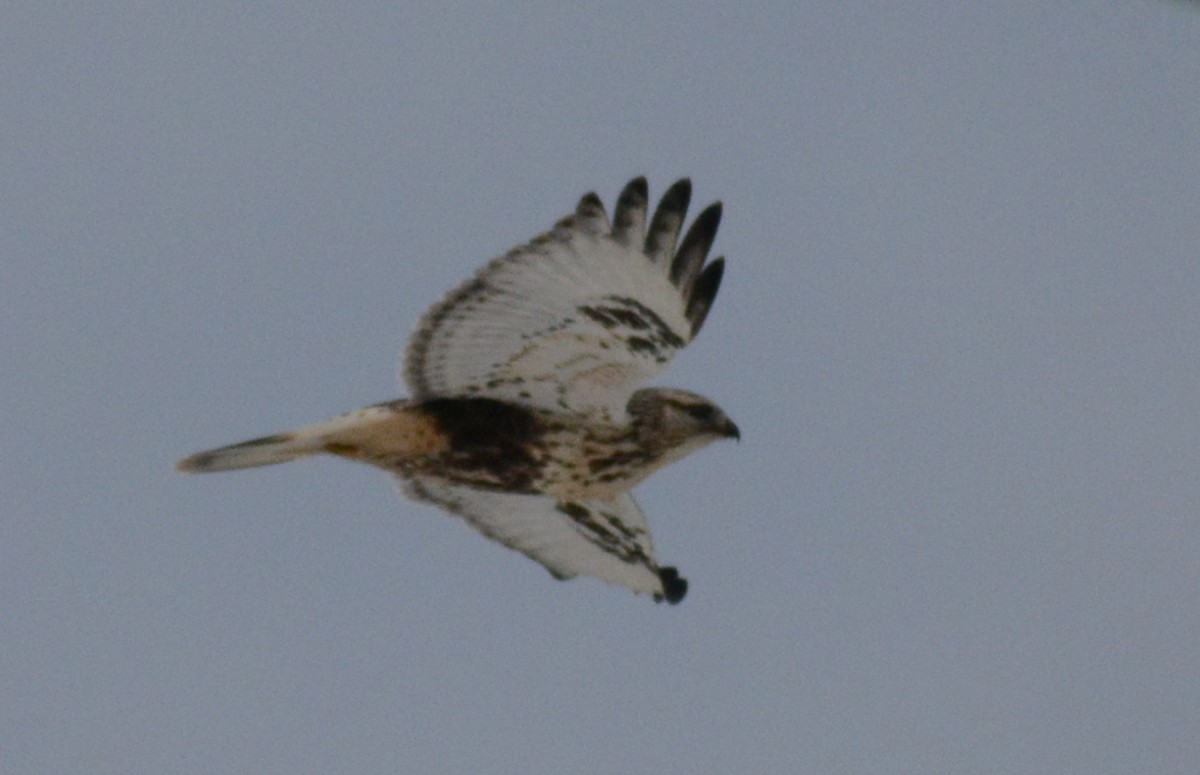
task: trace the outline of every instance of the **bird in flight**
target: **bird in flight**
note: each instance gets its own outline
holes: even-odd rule
[[[648,183],[640,176],[623,187],[610,220],[598,195],[589,193],[548,232],[490,262],[426,312],[408,346],[403,372],[413,397],[364,407],[324,422],[199,453],[177,462],[181,472],[214,472],[280,463],[320,452],[375,465],[398,476],[408,494],[460,516],[481,533],[539,562],[558,580],[590,575],[673,604],[683,599],[688,584],[674,567],[658,565],[645,516],[629,491],[657,469],[721,438],[739,438],[738,428],[713,401],[679,389],[638,387],[661,370],[701,330],[723,275],[724,258],[706,260],[722,215],[719,201],[703,210],[679,240],[691,195],[690,181],[682,178],[667,190],[648,222]]]

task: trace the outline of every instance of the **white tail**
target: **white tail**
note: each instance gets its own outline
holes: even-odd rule
[[[289,431],[197,453],[181,460],[175,465],[179,471],[201,473],[232,470],[283,463],[304,456],[325,452],[342,454],[351,448],[349,442],[383,421],[396,417],[396,412],[390,405],[385,404],[362,408],[324,422]]]

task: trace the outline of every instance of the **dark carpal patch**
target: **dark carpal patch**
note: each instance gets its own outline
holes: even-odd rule
[[[541,424],[532,412],[520,406],[489,398],[446,398],[423,402],[418,408],[432,418],[437,427],[450,438],[443,460],[448,478],[478,487],[516,492],[530,492],[542,466]]]
[[[587,306],[580,308],[584,313],[607,328],[612,328],[620,324],[632,329],[641,330],[650,328],[651,324],[648,319],[633,309],[613,306],[602,306],[592,307]]]
[[[633,352],[664,362],[669,359],[670,353],[664,351],[680,349],[687,343],[650,308],[633,298],[616,295],[604,297],[603,302],[578,307],[578,311],[610,332]]]
[[[561,502],[556,505],[558,511],[571,519],[580,535],[600,549],[626,563],[653,566],[652,562],[638,542],[641,532],[624,524],[618,515],[593,510],[587,506],[576,502]]]
[[[648,339],[644,337],[631,336],[626,341],[627,347],[632,351],[656,358],[660,358],[660,349],[653,340]]]
[[[669,327],[654,311],[634,298],[610,296],[614,301],[634,310],[642,317],[649,322],[656,335],[666,344],[675,348],[681,348],[687,343]]]
[[[653,595],[656,602],[665,601],[672,605],[677,604],[687,595],[688,583],[673,566],[657,567],[638,543],[645,532],[625,525],[618,516],[600,511],[594,511],[587,506],[576,502],[559,502],[556,507],[558,511],[572,520],[580,534],[600,549],[627,563],[643,565],[658,573],[663,592]]]
[[[590,519],[590,510],[575,502],[561,502],[556,505],[557,509],[577,522],[584,521]]]

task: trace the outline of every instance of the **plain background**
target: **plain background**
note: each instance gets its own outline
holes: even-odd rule
[[[1200,767],[1200,8],[1182,2],[524,4],[226,5],[13,3],[0,12],[0,413],[0,771],[7,773],[649,772],[828,773],[1195,773]],[[677,176],[693,177],[694,208],[721,198],[726,215],[715,249],[729,258],[725,285],[704,332],[661,382],[710,395],[742,426],[743,443],[713,445],[639,487],[663,561],[678,565],[693,585],[682,606],[661,606],[591,579],[563,583],[434,509],[404,500],[379,471],[327,460],[203,478],[174,473],[177,457],[404,394],[394,378],[400,351],[420,312],[485,261],[542,231],[592,188],[608,203],[638,173],[656,198]]]

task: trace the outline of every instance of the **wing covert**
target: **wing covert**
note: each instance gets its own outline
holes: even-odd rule
[[[432,307],[422,318],[407,351],[404,375],[416,399],[476,395],[558,410],[620,410],[636,385],[658,372],[699,332],[720,285],[723,269],[721,257],[705,263],[720,221],[721,204],[710,205],[696,219],[680,243],[679,239],[690,198],[690,181],[680,179],[664,195],[647,227],[647,182],[639,177],[627,184],[618,199],[612,223],[595,193],[584,195],[574,213],[558,222],[553,229],[490,263]]]

